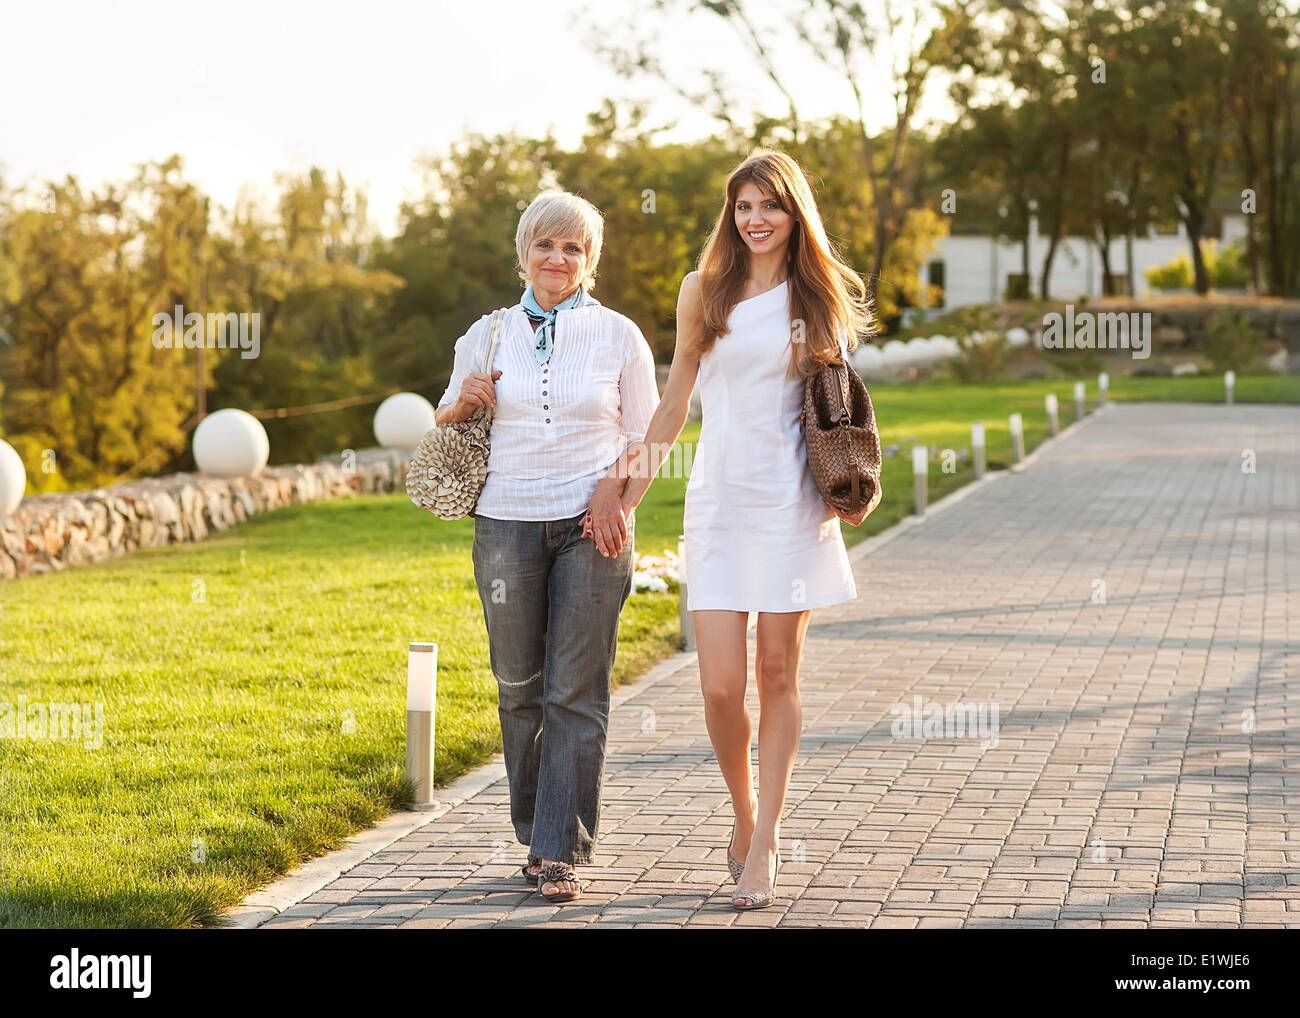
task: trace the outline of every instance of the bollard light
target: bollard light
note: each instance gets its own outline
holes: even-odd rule
[[[1049,424],[1049,429],[1050,435],[1055,436],[1059,433],[1059,411],[1057,398],[1054,393],[1049,393],[1045,395],[1044,402]]]
[[[1225,393],[1225,403],[1229,406],[1233,405],[1234,401],[1235,373],[1233,370],[1227,370],[1224,375]]]
[[[683,650],[689,652],[696,650],[693,618],[687,607],[688,601],[688,568],[684,535],[679,535],[678,544],[679,612],[679,624]]]
[[[975,479],[980,479],[984,476],[986,467],[986,443],[984,422],[973,422],[971,429],[971,439]]]
[[[1023,420],[1021,413],[1014,413],[1010,415],[1009,422],[1013,448],[1013,459],[1016,464],[1021,463],[1024,458]]]
[[[912,458],[914,477],[914,511],[916,515],[925,515],[927,503],[928,460],[928,450],[926,446],[917,445],[912,448]]]
[[[408,657],[407,712],[407,776],[415,786],[415,806],[426,806],[434,804],[434,758],[436,698],[437,644],[418,642],[409,644]]]
[[[1109,381],[1109,375],[1105,372],[1101,372],[1098,377],[1098,387],[1099,391],[1098,402],[1098,407],[1103,407],[1107,405]]]
[[[1085,383],[1081,382],[1074,383],[1074,396],[1076,411],[1076,420],[1080,421],[1084,418],[1086,411],[1086,390]]]

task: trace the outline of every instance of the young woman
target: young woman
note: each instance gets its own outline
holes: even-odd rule
[[[798,164],[782,153],[761,151],[742,162],[727,178],[725,205],[695,270],[684,278],[679,294],[676,348],[665,391],[644,437],[611,471],[611,478],[627,480],[620,499],[626,513],[638,505],[686,422],[691,394],[699,379],[703,424],[684,506],[688,608],[693,614],[707,727],[735,812],[735,826],[727,858],[736,887],[731,904],[740,910],[772,905],[779,854],[780,821],[802,729],[798,671],[810,610],[856,598],[856,589],[836,513],[820,496],[809,469],[800,420],[805,376],[848,354],[873,327],[870,306],[859,276],[839,258],[823,226],[811,191]],[[760,705],[758,740],[759,794],[754,798],[750,760],[751,722],[744,703],[747,679],[746,631],[749,611],[758,612],[755,676]],[[591,531],[602,555],[617,551],[617,543]]]
[[[582,891],[575,864],[591,862],[597,841],[610,695],[620,612],[632,589],[634,520],[622,507],[617,486],[602,478],[629,443],[641,440],[658,400],[652,353],[637,325],[590,296],[602,247],[603,221],[597,208],[574,194],[547,192],[532,202],[520,218],[515,239],[522,283],[528,284],[519,303],[509,309],[489,372],[480,372],[491,316],[485,316],[456,342],[452,377],[435,416],[438,424],[463,420],[483,406],[494,406],[487,476],[476,507],[472,559],[489,641],[491,667],[496,679],[512,821],[518,841],[532,848],[522,874],[550,902],[574,901]],[[584,520],[607,542],[618,541],[619,554],[603,557],[583,535]]]

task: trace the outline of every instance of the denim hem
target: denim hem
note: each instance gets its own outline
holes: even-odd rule
[[[590,865],[595,862],[596,854],[594,850],[584,852],[576,850],[565,853],[560,853],[556,856],[548,856],[543,853],[535,851],[530,845],[530,854],[536,855],[540,858],[549,858],[554,861],[566,863],[573,865]]]

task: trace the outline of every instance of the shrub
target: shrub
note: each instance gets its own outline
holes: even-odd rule
[[[1005,335],[999,334],[985,338],[981,343],[968,336],[956,337],[962,354],[947,362],[948,369],[955,380],[962,382],[981,382],[999,379],[1007,367],[1016,357],[1017,351],[1007,341]]]
[[[1260,355],[1266,336],[1251,325],[1247,315],[1230,306],[1217,311],[1206,323],[1205,353],[1215,371],[1244,370]]]
[[[1226,245],[1220,252],[1214,239],[1203,242],[1202,251],[1210,286],[1214,288],[1240,288],[1245,286],[1250,278],[1243,250],[1235,244]],[[1186,252],[1179,252],[1169,263],[1146,270],[1145,277],[1148,285],[1157,290],[1188,289],[1194,288],[1194,275],[1192,263]]]
[[[1149,269],[1145,273],[1146,282],[1155,290],[1191,289],[1194,284],[1193,265],[1185,252],[1179,252],[1169,263]]]
[[[1007,367],[1020,356],[1021,351],[1009,344],[993,313],[984,305],[976,305],[956,311],[949,320],[949,330],[961,349],[961,355],[947,362],[948,371],[955,380],[962,382],[990,381],[1000,378]]]
[[[1101,351],[1095,348],[1082,348],[1064,349],[1046,349],[1041,351],[1042,356],[1052,365],[1068,377],[1083,378],[1093,376],[1105,368],[1105,359]]]

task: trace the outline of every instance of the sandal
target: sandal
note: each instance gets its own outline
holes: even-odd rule
[[[521,872],[526,882],[533,886],[537,886],[539,882],[539,872],[528,872],[531,868],[538,867],[540,871],[541,859],[535,855],[529,854],[527,863],[521,868]]]
[[[774,872],[772,889],[765,891],[759,891],[743,894],[733,895],[732,906],[739,911],[752,910],[770,907],[775,901],[775,892],[776,872]],[[780,861],[780,853],[778,848],[775,868],[779,871]],[[740,904],[744,901],[748,904]]]
[[[730,842],[727,847],[727,863],[729,872],[734,884],[738,884],[743,874],[744,866],[744,860],[737,860],[732,854],[731,848],[734,844],[735,824],[733,822],[733,831]],[[757,812],[758,806],[757,802],[754,802],[754,811]]]
[[[538,889],[542,897],[550,903],[561,903],[576,900],[581,894],[583,888],[581,882],[577,880],[576,870],[573,864],[561,862],[549,862],[542,865],[539,875]],[[577,884],[577,891],[557,891],[552,894],[547,894],[541,890],[542,885],[547,882],[558,884],[562,882],[571,882]]]
[[[729,872],[734,884],[738,884],[743,874],[744,866],[744,861],[736,859],[732,854],[731,849],[734,842],[734,836],[735,830],[733,824],[733,831],[732,838],[727,847],[727,863]]]

